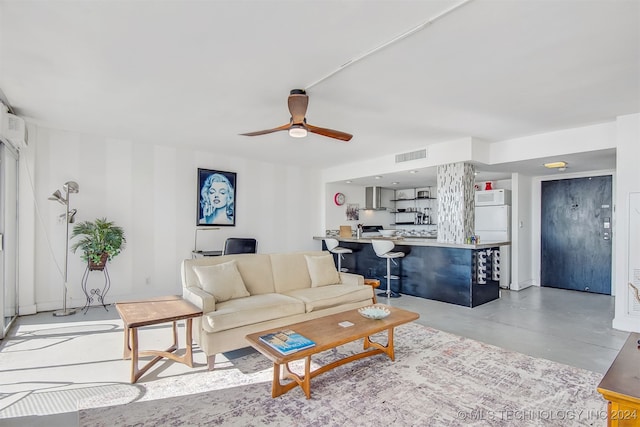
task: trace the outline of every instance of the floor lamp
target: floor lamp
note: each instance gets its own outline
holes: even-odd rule
[[[79,187],[77,182],[69,181],[63,185],[63,190],[65,194],[64,198],[59,190],[57,190],[47,199],[50,200],[56,201],[65,206],[65,213],[60,216],[60,218],[65,220],[66,229],[65,240],[64,267],[63,305],[62,310],[54,311],[53,316],[66,316],[76,314],[76,309],[67,309],[67,291],[68,269],[69,237],[69,224],[75,222],[75,214],[77,213],[77,209],[69,210],[69,197],[71,193],[79,193]]]

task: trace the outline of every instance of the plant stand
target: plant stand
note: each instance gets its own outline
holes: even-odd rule
[[[88,263],[82,278],[82,289],[85,295],[86,299],[85,305],[82,309],[85,315],[94,301],[94,298],[97,298],[98,302],[108,311],[107,307],[104,301],[104,299],[110,288],[110,279],[106,264],[101,268],[92,268]],[[91,271],[102,271],[104,275],[104,285],[102,289],[99,288],[87,289],[87,281]]]

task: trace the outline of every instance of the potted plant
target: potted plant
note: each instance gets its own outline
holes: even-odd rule
[[[82,250],[82,259],[88,262],[89,270],[104,270],[106,263],[121,252],[125,245],[126,241],[123,229],[105,218],[92,221],[86,221],[76,224],[73,229],[71,238],[82,237],[71,246],[71,250],[75,253],[78,249]]]

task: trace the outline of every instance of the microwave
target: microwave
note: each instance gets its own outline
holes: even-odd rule
[[[475,191],[475,205],[478,206],[507,205],[511,205],[511,191],[506,189],[495,189],[497,190]]]

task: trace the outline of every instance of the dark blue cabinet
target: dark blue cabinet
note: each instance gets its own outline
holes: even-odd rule
[[[398,265],[392,264],[392,275],[398,275],[401,279],[392,281],[392,289],[398,293],[470,307],[474,307],[499,298],[499,282],[492,279],[490,274],[491,254],[500,248],[480,249],[403,245],[399,241],[393,250],[405,252],[405,257],[398,259]],[[375,278],[381,281],[381,288],[385,288],[386,261],[376,256],[370,243],[341,241],[340,246],[352,249],[354,253],[345,255],[341,265],[350,272],[362,275],[367,278]],[[489,270],[485,279],[477,273],[482,270],[479,264],[481,259],[485,261]],[[322,249],[327,250],[323,241]]]

